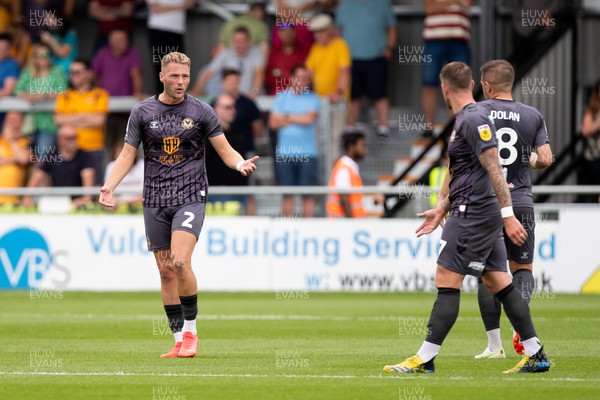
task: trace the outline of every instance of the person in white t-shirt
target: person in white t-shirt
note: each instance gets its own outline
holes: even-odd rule
[[[157,92],[162,90],[162,84],[158,79],[161,68],[161,60],[163,55],[173,52],[184,52],[184,35],[186,31],[186,11],[197,7],[196,0],[146,0],[149,12],[147,23],[149,34],[152,58],[156,79],[155,88]]]

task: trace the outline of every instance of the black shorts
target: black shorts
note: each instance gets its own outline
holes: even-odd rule
[[[383,57],[371,60],[352,60],[351,77],[351,99],[357,99],[366,96],[373,100],[378,100],[387,96],[387,77],[388,61]]]
[[[441,266],[463,275],[481,276],[484,270],[495,271],[507,271],[506,250],[504,243],[502,227],[503,222],[499,212],[498,215],[485,219],[473,219],[451,216],[446,220],[441,239],[441,246],[437,262]]]
[[[206,203],[202,202],[196,202],[177,206],[161,207],[144,207],[143,211],[147,243],[149,251],[156,251],[170,248],[171,242],[171,235],[173,231],[180,230],[186,231],[193,234],[198,238],[203,225]]]
[[[521,206],[513,206],[515,216],[522,224],[528,236],[525,242],[522,246],[516,246],[505,234],[505,243],[508,259],[520,264],[532,264],[535,250],[535,216],[533,207]]]

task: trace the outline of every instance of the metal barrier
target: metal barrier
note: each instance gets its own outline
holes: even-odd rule
[[[319,196],[336,193],[341,194],[357,193],[394,195],[405,194],[428,194],[437,192],[439,188],[422,185],[404,185],[395,187],[385,186],[365,186],[361,188],[331,188],[327,186],[240,186],[236,187],[216,186],[210,187],[209,193],[215,195],[279,195],[283,194],[298,195],[315,195]],[[0,195],[60,196],[81,195],[98,195],[100,187],[83,188],[79,187],[38,187],[36,188],[0,188]],[[541,185],[533,187],[533,194],[600,194],[600,185],[570,185],[558,186]],[[117,188],[115,194],[141,194],[139,190],[133,189]]]

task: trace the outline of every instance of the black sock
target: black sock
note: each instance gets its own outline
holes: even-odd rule
[[[535,281],[531,270],[525,269],[518,269],[513,275],[513,283],[515,287],[521,294],[524,300],[529,304],[531,300],[533,293],[535,289]]]
[[[198,312],[197,299],[197,294],[189,296],[180,296],[181,305],[183,313],[184,320],[195,320]]]
[[[478,302],[481,315],[486,331],[500,328],[501,303],[486,287],[481,278],[478,278]]]
[[[428,331],[426,341],[434,344],[441,345],[454,324],[458,316],[460,304],[460,290],[452,288],[439,288],[437,297],[432,309],[428,325]]]
[[[502,302],[506,314],[515,330],[519,333],[521,340],[526,340],[531,338],[537,336],[530,313],[529,306],[518,291],[514,288],[516,287],[511,283],[496,294],[496,297]]]
[[[181,304],[176,304],[172,305],[163,305],[169,322],[169,326],[172,332],[175,333],[182,331],[183,326],[184,322],[183,313],[182,309]]]

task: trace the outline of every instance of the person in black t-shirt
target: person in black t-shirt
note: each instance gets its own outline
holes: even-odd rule
[[[94,160],[88,153],[80,149],[77,144],[77,137],[76,128],[71,125],[62,125],[57,132],[57,141],[58,145],[53,152],[39,158],[39,166],[32,174],[28,182],[28,187],[39,187],[43,186],[62,187],[90,187],[94,186],[95,177]],[[92,200],[92,195],[85,195],[72,198],[74,206],[80,206]],[[30,206],[33,202],[31,196],[24,196],[21,203],[25,206]]]

